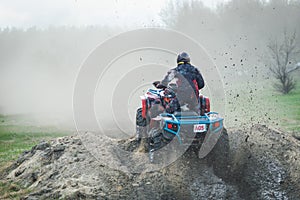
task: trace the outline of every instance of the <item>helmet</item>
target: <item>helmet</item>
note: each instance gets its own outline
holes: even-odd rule
[[[177,63],[182,62],[183,62],[185,63],[190,62],[190,56],[185,52],[181,52],[183,53],[178,54],[177,59]]]

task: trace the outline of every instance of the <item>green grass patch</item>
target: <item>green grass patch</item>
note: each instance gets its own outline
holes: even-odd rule
[[[0,126],[0,165],[8,161],[13,160],[17,158],[19,154],[26,150],[28,150],[33,146],[39,142],[43,140],[47,140],[53,138],[67,135],[68,133],[52,128],[44,128],[31,126],[29,127],[9,125],[4,126]]]
[[[300,132],[300,83],[298,83],[296,89],[285,95],[280,94],[276,95],[277,103],[280,109],[280,113],[282,113],[282,120],[280,123],[280,125],[287,128],[288,130],[293,131]]]
[[[263,107],[259,108],[259,106],[257,106],[260,110],[264,111],[271,120],[272,118],[273,125],[277,125],[280,129],[289,131],[294,132],[300,132],[300,82],[298,81],[296,88],[289,93],[285,95],[275,91],[275,90],[272,86],[272,84],[268,82],[264,82],[264,84],[269,86],[262,90],[257,94],[256,98],[260,99],[262,103]]]
[[[0,199],[20,199],[20,197],[25,196],[25,195],[30,193],[31,190],[27,188],[21,186],[20,184],[11,182],[12,181],[5,182],[7,181],[0,181]]]
[[[236,84],[227,89],[226,95],[227,97],[226,111],[225,122],[228,127],[237,128],[241,126],[255,124],[267,124],[269,127],[278,128],[285,131],[296,132],[300,132],[300,79],[297,84],[296,89],[285,95],[275,91],[272,85],[274,81],[270,80],[263,80],[259,82],[255,82]]]
[[[71,131],[61,130],[57,128],[53,127],[44,127],[19,125],[15,125],[12,123],[7,124],[6,122],[9,120],[13,120],[9,117],[1,116],[0,119],[0,169],[9,162],[15,160],[20,154],[26,150],[30,150],[36,144],[43,140],[49,140],[53,138],[65,136],[71,134]]]
[[[18,115],[12,115],[8,116],[0,115],[0,173],[3,173],[6,168],[15,160],[16,160],[21,153],[27,150],[29,150],[35,145],[44,140],[46,141],[55,138],[70,135],[73,131],[59,129],[55,127],[45,126],[38,126],[28,125],[28,119],[26,119],[26,116]],[[20,184],[14,182],[0,181],[0,199],[20,199],[20,197],[24,196],[31,191]]]

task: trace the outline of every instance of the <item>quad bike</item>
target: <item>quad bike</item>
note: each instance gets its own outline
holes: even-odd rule
[[[150,89],[141,97],[142,103],[142,107],[137,109],[136,118],[136,136],[138,141],[144,140],[145,148],[149,153],[149,160],[153,163],[157,162],[159,156],[158,156],[156,152],[173,141],[176,140],[179,145],[198,146],[199,149],[203,145],[204,149],[206,148],[200,157],[204,157],[208,154],[218,154],[218,158],[227,151],[228,147],[228,136],[225,130],[223,132],[223,118],[221,118],[217,112],[210,112],[210,99],[202,95],[199,96],[200,102],[199,111],[190,110],[182,108],[187,105],[181,106],[180,111],[176,111],[172,113],[168,113],[165,109],[172,100],[177,97],[173,89],[175,85],[161,89]],[[204,143],[206,136],[211,136],[219,134],[220,136],[215,139],[219,140],[213,144],[213,149],[209,149],[209,145],[205,144]],[[217,159],[217,157],[213,155],[213,159]],[[152,85],[156,86],[155,83]]]

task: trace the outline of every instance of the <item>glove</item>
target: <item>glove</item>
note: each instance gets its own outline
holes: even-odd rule
[[[157,81],[153,82],[154,87],[156,87],[157,89],[157,87],[160,83],[160,81]]]
[[[154,84],[153,85],[158,89],[163,89],[168,88],[166,86],[162,85],[160,81],[156,81],[152,83]]]
[[[160,83],[155,87],[159,89],[163,89],[167,88],[167,87],[163,85]]]

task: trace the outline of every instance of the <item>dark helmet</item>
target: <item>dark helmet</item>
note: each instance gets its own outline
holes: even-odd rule
[[[185,52],[181,52],[183,53],[178,54],[177,59],[177,63],[182,62],[186,63],[190,62],[190,56]]]

